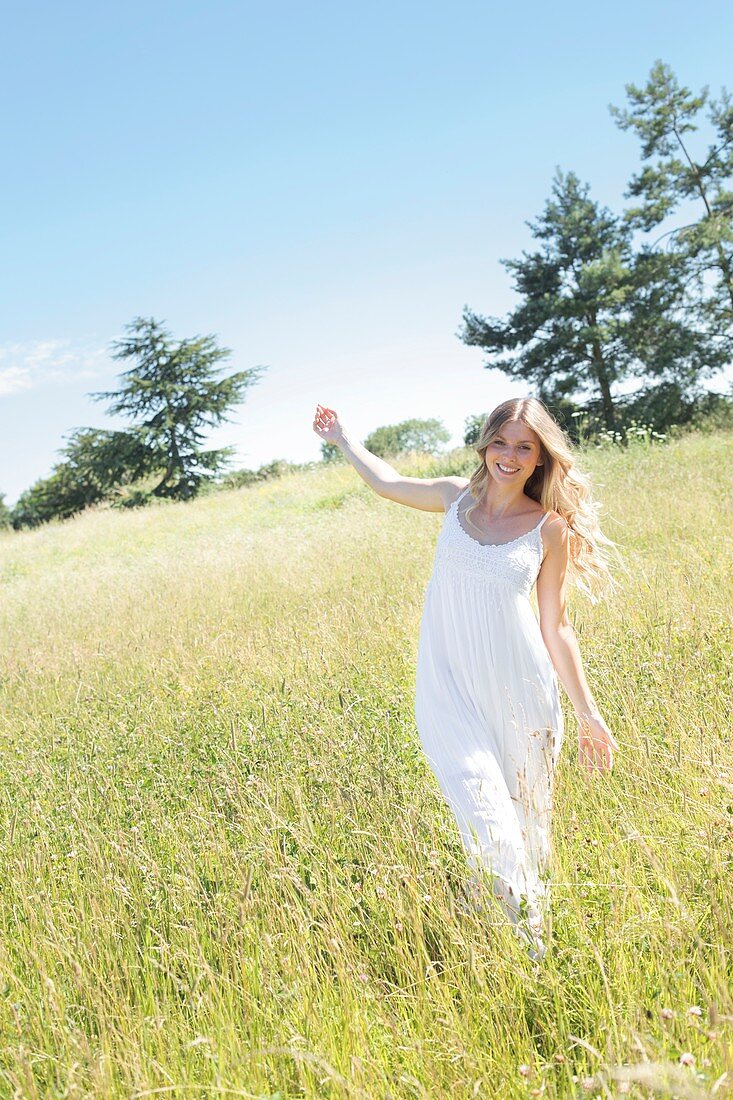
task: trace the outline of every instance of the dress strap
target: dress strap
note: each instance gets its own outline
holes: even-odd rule
[[[539,531],[547,518],[551,513],[548,511],[544,513],[544,514],[535,529]]]

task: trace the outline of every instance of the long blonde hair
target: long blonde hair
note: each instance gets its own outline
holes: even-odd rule
[[[603,547],[616,549],[616,544],[601,532],[598,517],[600,505],[591,498],[592,486],[590,477],[577,468],[575,451],[571,440],[538,398],[511,398],[497,406],[485,420],[474,448],[482,461],[471,476],[468,488],[473,499],[464,516],[470,523],[470,514],[481,502],[487,491],[489,475],[485,462],[487,448],[508,421],[521,421],[536,433],[540,442],[540,462],[524,486],[525,494],[542,505],[544,511],[554,511],[563,517],[568,525],[569,547],[569,574],[579,589],[594,603],[613,592],[616,584],[609,568],[609,556]]]

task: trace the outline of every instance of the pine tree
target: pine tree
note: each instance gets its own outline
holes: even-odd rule
[[[541,247],[517,260],[500,261],[514,275],[515,289],[522,299],[505,321],[464,310],[461,337],[466,344],[481,347],[493,355],[486,365],[533,384],[539,397],[550,405],[578,397],[600,409],[605,427],[612,432],[617,426],[613,387],[631,376],[654,381],[689,381],[720,369],[724,362],[709,336],[697,328],[682,307],[686,271],[684,259],[634,247],[630,225],[588,197],[589,187],[581,184],[576,174],[555,172],[551,198],[536,223],[527,223]]]
[[[232,453],[232,447],[206,450],[202,445],[207,429],[229,419],[227,413],[231,406],[242,400],[245,391],[265,368],[255,367],[223,377],[218,376],[219,364],[230,357],[231,350],[217,346],[214,336],[210,335],[175,341],[163,325],[154,319],[138,317],[126,327],[127,336],[115,342],[113,358],[133,362],[133,366],[122,374],[123,384],[119,391],[91,394],[97,400],[110,400],[109,413],[128,415],[134,419],[130,431],[145,455],[148,470],[158,469],[162,475],[152,494],[186,500],[195,495],[202,481],[212,476],[222,468]]]
[[[697,116],[708,101],[709,90],[706,85],[698,96],[680,84],[670,67],[657,60],[643,89],[631,84],[624,85],[631,107],[625,110],[609,104],[609,109],[621,129],[634,131],[641,140],[643,170],[632,178],[625,196],[642,200],[624,213],[625,220],[631,227],[649,232],[677,213],[682,204],[696,203],[701,216],[662,234],[656,243],[663,241],[686,263],[689,290],[697,292],[696,307],[701,321],[727,348],[728,355],[733,355],[733,143],[733,105],[730,94],[722,88],[720,101],[710,100],[708,117],[716,138],[701,157],[695,157],[688,135],[698,131]]]

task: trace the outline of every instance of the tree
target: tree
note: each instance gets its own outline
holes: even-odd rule
[[[148,452],[134,434],[121,431],[107,431],[81,427],[70,433],[69,442],[60,451],[66,458],[55,465],[50,476],[38,480],[27,490],[22,493],[11,514],[13,526],[17,528],[37,526],[54,518],[66,519],[94,504],[117,497],[121,488],[131,484],[147,473]]]
[[[463,442],[466,447],[474,447],[478,440],[483,426],[489,413],[483,413],[481,414],[472,414],[467,417],[464,422],[464,427]]]
[[[94,503],[111,500],[113,505],[128,506],[145,502],[152,495],[183,499],[193,496],[226,461],[233,448],[205,451],[201,446],[205,428],[227,419],[226,412],[264,368],[254,368],[222,378],[216,377],[216,364],[231,354],[228,349],[216,347],[213,335],[175,342],[158,321],[138,318],[126,327],[129,337],[115,344],[117,359],[135,359],[137,365],[122,375],[125,384],[120,391],[90,395],[95,398],[113,399],[112,413],[126,412],[141,418],[127,430],[74,429],[61,452],[65,458],[55,465],[50,476],[39,480],[22,494],[11,513],[13,527],[35,526],[54,518],[66,519]]]
[[[11,512],[5,503],[5,494],[0,492],[0,529],[5,529],[11,527]]]
[[[564,175],[558,168],[552,184],[552,195],[537,223],[527,223],[541,246],[537,251],[522,254],[522,259],[500,261],[514,276],[516,292],[523,298],[505,321],[464,310],[461,337],[464,342],[503,356],[485,365],[532,383],[545,403],[563,413],[577,397],[598,404],[606,429],[616,430],[613,386],[629,377],[695,380],[719,370],[725,361],[708,335],[691,326],[682,301],[686,267],[679,257],[663,255],[644,248],[634,252],[631,226],[587,197],[589,190],[572,171]]]
[[[322,462],[329,464],[345,463],[346,461],[342,451],[337,445],[325,440],[321,442],[320,450]]]
[[[143,478],[151,472],[151,461],[149,451],[137,433],[130,431],[114,431],[86,428],[80,428],[70,433],[68,444],[61,450],[71,471],[76,474],[78,480],[97,486],[100,500],[114,495],[115,490]]]
[[[657,59],[644,89],[628,83],[625,87],[631,106],[627,111],[609,104],[609,110],[621,129],[635,131],[642,143],[643,170],[632,179],[625,196],[642,199],[640,204],[625,211],[625,221],[634,228],[650,231],[677,212],[681,204],[688,201],[696,202],[702,207],[699,219],[666,232],[661,236],[686,261],[690,285],[697,290],[699,311],[711,328],[730,344],[729,336],[733,321],[733,122],[733,107],[730,94],[722,88],[720,101],[711,100],[708,117],[715,134],[715,144],[710,146],[703,161],[695,160],[686,136],[697,130],[697,116],[708,101],[707,85],[698,96],[679,84],[671,68]],[[709,273],[714,278],[712,287],[704,279]]]
[[[411,451],[426,453],[435,453],[443,443],[447,443],[452,437],[441,420],[433,418],[424,420],[416,419],[405,420],[399,424],[379,427],[364,440],[364,446],[374,454],[380,456],[403,453]]]
[[[202,481],[209,479],[223,468],[233,451],[233,447],[205,450],[202,446],[206,429],[229,419],[227,412],[232,405],[242,400],[245,391],[266,367],[253,367],[222,378],[217,376],[219,363],[230,357],[232,351],[217,346],[213,335],[175,341],[162,324],[154,319],[138,317],[126,327],[127,337],[115,342],[113,359],[132,361],[134,365],[122,375],[123,383],[121,390],[89,395],[98,400],[111,400],[110,414],[126,414],[137,419],[130,430],[130,438],[123,447],[141,459],[137,467],[141,472],[157,470],[162,475],[152,491],[155,496],[187,499],[195,495]]]
[[[49,477],[39,479],[28,489],[22,493],[12,510],[12,523],[15,528],[34,527],[54,519],[67,519],[87,507],[100,501],[103,497],[95,480],[84,477],[67,462],[61,462],[55,466]]]

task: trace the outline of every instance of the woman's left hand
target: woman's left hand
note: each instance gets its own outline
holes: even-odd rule
[[[605,722],[600,715],[585,717],[578,716],[579,728],[578,742],[579,754],[579,764],[583,765],[591,774],[594,770],[611,771],[613,766],[613,753],[619,746]]]

